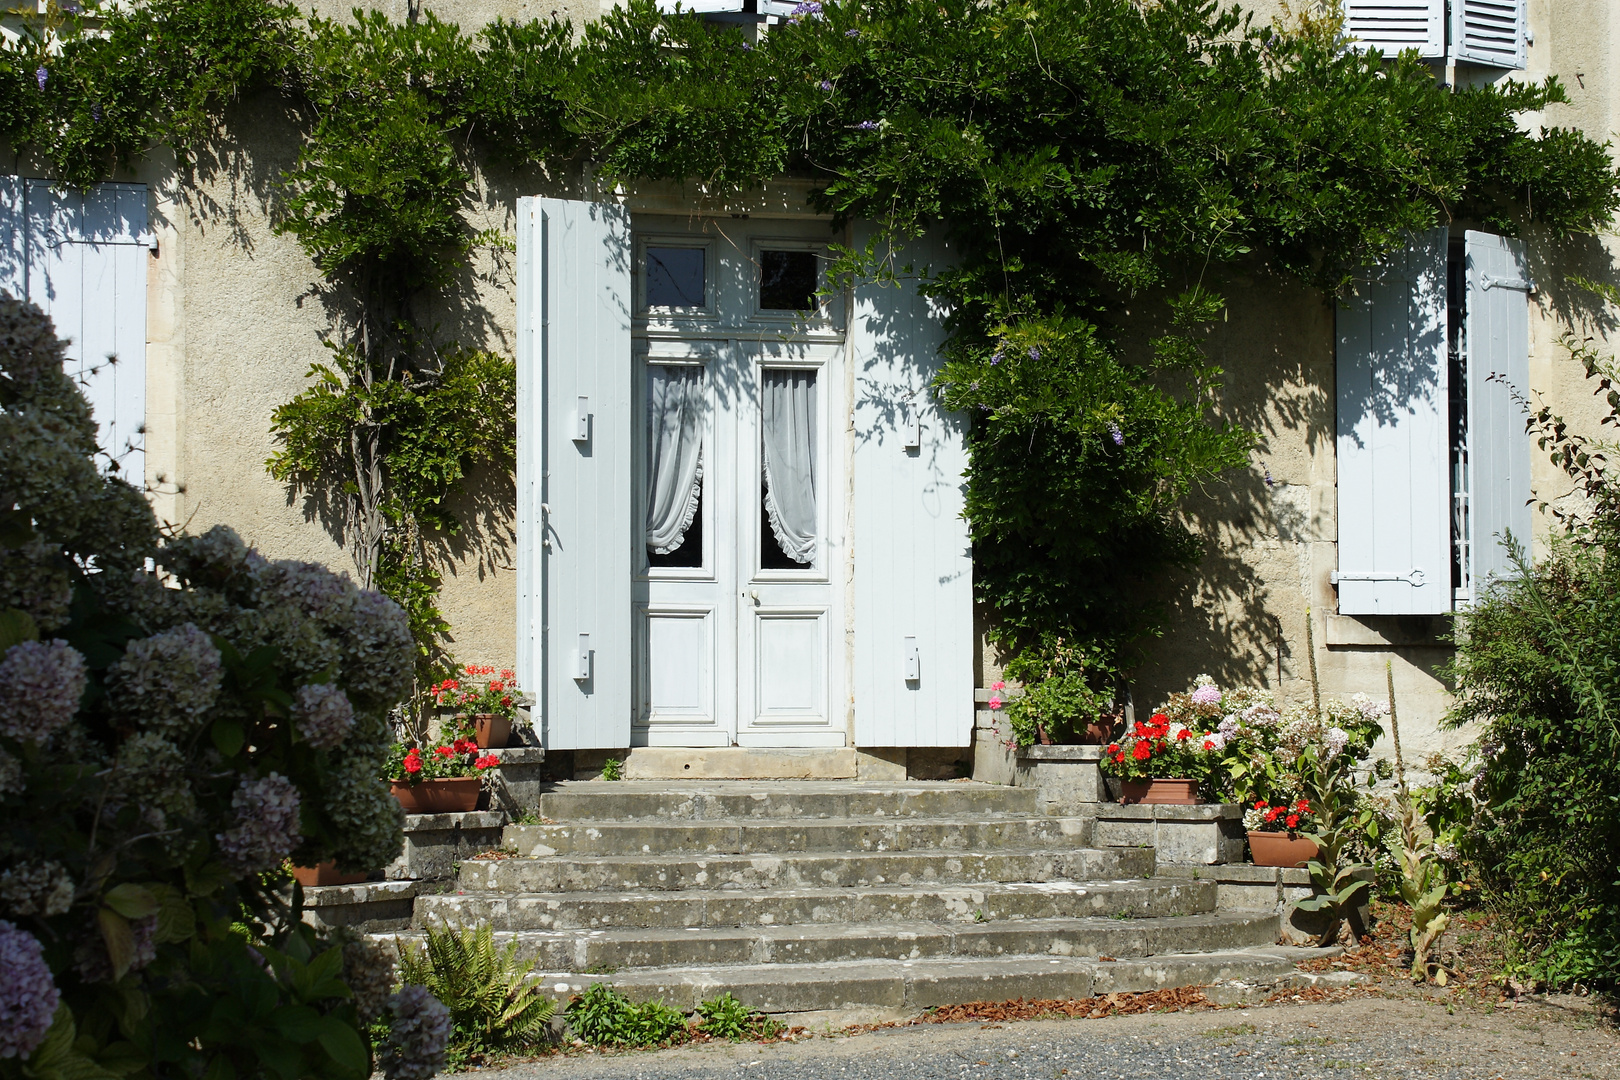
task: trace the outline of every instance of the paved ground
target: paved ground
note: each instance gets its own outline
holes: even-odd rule
[[[784,1044],[706,1044],[665,1051],[555,1057],[484,1073],[491,1080],[905,1080],[1346,1080],[1428,1080],[1504,1080],[1620,1077],[1620,1033],[1589,1010],[1538,1005],[1485,1011],[1419,1000],[1360,995],[1346,1002],[1077,1020],[992,1024],[925,1025]]]

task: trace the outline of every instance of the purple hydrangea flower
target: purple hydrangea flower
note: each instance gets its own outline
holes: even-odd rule
[[[388,1080],[429,1080],[443,1067],[452,1025],[448,1009],[422,985],[406,985],[390,1001],[393,1017],[389,1033],[379,1052],[381,1069]]]
[[[1116,446],[1123,446],[1125,439],[1121,428],[1116,422],[1110,421],[1107,425],[1111,439]]]
[[[1201,683],[1191,693],[1191,702],[1196,705],[1202,705],[1219,704],[1222,694],[1218,687],[1211,683]]]
[[[283,776],[273,772],[262,778],[242,780],[232,798],[232,807],[236,814],[237,826],[215,836],[224,863],[242,876],[263,872],[277,865],[291,853],[300,840],[299,814],[300,798],[297,788]]]
[[[69,723],[77,711],[86,683],[86,669],[83,656],[64,641],[54,640],[49,642],[28,641],[12,646],[0,661],[0,734],[23,741],[43,743]]]
[[[41,943],[31,934],[8,921],[0,920],[0,1059],[27,1058],[44,1040],[60,1001],[60,993],[44,960]]]
[[[45,66],[42,65],[36,69],[36,79],[38,86],[41,91],[45,89],[48,77],[48,72]]]

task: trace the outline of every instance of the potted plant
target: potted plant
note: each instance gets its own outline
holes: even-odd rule
[[[1315,829],[1316,824],[1309,801],[1301,797],[1291,804],[1272,805],[1266,800],[1257,800],[1244,814],[1253,863],[1260,866],[1285,867],[1302,867],[1318,854],[1318,845],[1314,840],[1300,833]]]
[[[472,737],[480,749],[502,748],[507,745],[516,711],[519,690],[515,683],[515,672],[503,669],[497,673],[495,667],[467,664],[462,671],[473,680],[466,683],[459,679],[449,677],[432,688],[439,706],[455,708],[460,715],[469,719],[472,726]]]
[[[355,873],[338,871],[335,860],[329,860],[312,867],[295,866],[291,868],[292,875],[299,885],[306,888],[312,887],[356,884],[367,880],[368,875],[364,872]]]
[[[1122,738],[1107,745],[1099,765],[1104,774],[1119,778],[1122,804],[1141,803],[1190,805],[1198,803],[1200,783],[1209,769],[1210,759],[1218,749],[1218,739],[1169,720],[1163,713],[1156,713],[1147,723],[1139,722]]]
[[[989,703],[992,710],[1005,708],[1011,732],[1016,745],[1096,745],[1108,741],[1124,712],[1111,692],[1096,690],[1098,684],[1112,684],[1116,673],[1087,652],[1056,637],[1022,653],[1007,665],[1008,676],[1023,681],[1024,689],[1017,697],[1002,698],[1006,684],[999,680],[991,685],[993,695]]]
[[[499,768],[499,758],[490,754],[480,754],[476,742],[464,733],[458,733],[452,740],[423,748],[415,744],[395,743],[391,749],[387,769],[391,792],[400,802],[407,813],[434,813],[469,812],[476,808],[482,777],[485,773]]]

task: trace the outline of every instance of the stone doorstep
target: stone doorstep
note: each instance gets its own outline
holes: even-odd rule
[[[1172,954],[1110,962],[1078,958],[1040,957],[859,961],[806,965],[791,964],[663,969],[597,976],[542,972],[533,979],[561,1001],[597,982],[609,983],[635,1000],[659,1000],[688,1013],[702,1001],[731,991],[745,1006],[790,1019],[796,1014],[909,1011],[982,1000],[998,1001],[1016,998],[1081,998],[1116,992],[1136,992],[1237,980],[1250,981],[1287,976],[1298,962],[1320,951],[1273,946],[1201,954]]]
[[[304,920],[314,926],[327,928],[350,927],[368,933],[407,930],[412,923],[417,882],[410,880],[368,882],[345,885],[308,887],[304,889]]]
[[[860,960],[1054,956],[1128,958],[1192,950],[1215,951],[1275,944],[1279,930],[1276,914],[1253,912],[1121,920],[1105,917],[1037,919],[976,923],[900,922],[699,928],[497,932],[496,942],[502,949],[515,942],[517,956],[543,970],[581,972],[691,966],[824,963]],[[404,936],[421,937],[419,930]]]

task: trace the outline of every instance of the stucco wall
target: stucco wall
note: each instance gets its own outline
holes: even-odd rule
[[[1383,693],[1385,660],[1392,663],[1407,744],[1417,753],[1458,743],[1464,736],[1438,730],[1448,691],[1434,671],[1450,655],[1430,624],[1336,618],[1328,575],[1336,563],[1332,305],[1325,297],[1272,276],[1259,264],[1236,269],[1225,284],[1232,308],[1208,344],[1229,375],[1220,410],[1264,436],[1252,470],[1191,500],[1186,513],[1213,541],[1202,571],[1174,585],[1175,619],[1136,682],[1138,705],[1152,705],[1205,671],[1221,682],[1277,684],[1290,700],[1308,695],[1305,612],[1312,609],[1318,666],[1326,694]],[[150,281],[148,468],[164,518],[196,530],[227,521],[269,554],[350,565],[330,512],[274,483],[265,472],[271,410],[301,390],[333,319],[324,285],[293,239],[271,232],[276,177],[296,156],[296,134],[271,100],[239,108],[228,127],[241,138],[193,176],[178,174],[171,160],[155,155],[133,177],[153,185],[160,244]],[[469,538],[450,552],[442,598],[460,658],[509,665],[515,656],[513,544],[504,484],[477,477],[468,501]],[[1531,263],[1539,291],[1533,296],[1531,382],[1579,425],[1594,430],[1600,410],[1556,339],[1571,325],[1604,341],[1617,330],[1613,315],[1562,282],[1572,272],[1612,279],[1613,237],[1559,244],[1531,235]],[[1507,77],[1535,79],[1557,72],[1573,102],[1549,110],[1544,120],[1608,139],[1620,104],[1612,60],[1620,7],[1603,0],[1533,0],[1530,70]],[[514,310],[510,256],[482,250],[434,315],[447,337],[512,353]],[[516,197],[564,190],[535,169],[520,175],[487,173],[467,216],[472,227],[510,230]],[[523,19],[559,12],[579,23],[599,10],[596,0],[554,3],[442,1],[421,6],[468,26],[497,15]],[[1538,492],[1556,498],[1568,485],[1540,455],[1534,472]],[[408,0],[380,0],[370,6],[405,17]],[[346,18],[349,1],[318,3],[321,12]],[[980,676],[993,679],[996,658],[985,649]],[[1261,1],[1257,15],[1268,20],[1277,6]],[[1463,71],[1458,81],[1502,75]]]

